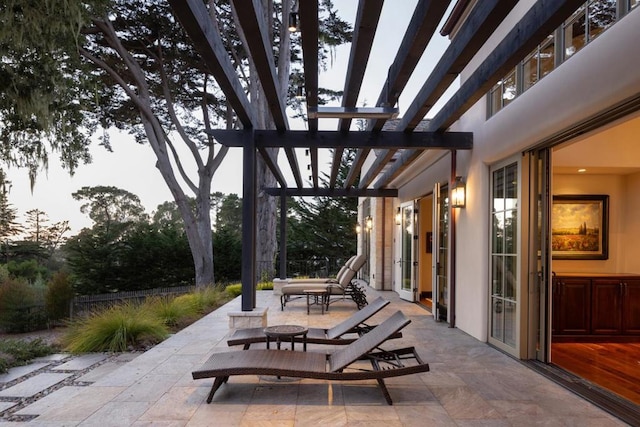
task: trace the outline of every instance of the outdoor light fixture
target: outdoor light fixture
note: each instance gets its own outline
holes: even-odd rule
[[[296,12],[290,12],[289,15],[288,28],[289,32],[296,32],[298,29],[298,13]]]
[[[300,100],[304,100],[305,97],[304,96],[303,86],[298,86],[296,89],[296,93],[295,98],[300,101]]]
[[[357,223],[355,229],[356,233],[359,234],[361,233],[362,229],[360,223]]]
[[[463,177],[458,176],[453,183],[451,195],[452,201],[452,208],[464,208],[466,204],[466,188],[465,183]]]
[[[369,231],[372,229],[373,225],[373,219],[371,216],[367,216],[365,219],[365,226],[367,231]]]
[[[395,221],[396,225],[401,225],[402,221],[402,219],[401,208],[399,207],[398,206],[397,211],[395,217]]]

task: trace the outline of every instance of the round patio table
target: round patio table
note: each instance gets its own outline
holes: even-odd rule
[[[278,350],[280,350],[282,340],[290,340],[291,344],[291,350],[294,350],[295,341],[295,337],[300,336],[302,337],[303,347],[303,351],[307,351],[307,344],[306,339],[308,331],[307,327],[296,325],[276,325],[267,327],[263,330],[267,338],[266,343],[266,348],[269,349],[271,340],[274,339]]]

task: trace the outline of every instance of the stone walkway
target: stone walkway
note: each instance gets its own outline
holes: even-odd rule
[[[384,344],[393,347],[415,346],[421,357],[430,364],[431,372],[388,379],[387,384],[395,405],[388,406],[375,381],[341,382],[248,376],[231,378],[216,394],[212,405],[205,402],[213,380],[193,380],[190,375],[214,352],[229,351],[225,339],[229,331],[227,313],[240,310],[239,297],[144,353],[137,355],[117,355],[95,354],[77,357],[57,355],[11,372],[0,379],[0,427],[31,426],[59,427],[64,426],[302,426],[312,425],[385,427],[406,426],[624,426],[622,422],[528,368],[518,361],[448,325],[434,321],[420,306],[402,301],[392,292],[377,292],[366,288],[368,299],[381,295],[392,303],[371,320],[375,324],[401,309],[413,322],[403,330],[403,338]],[[295,324],[318,327],[331,327],[353,313],[356,305],[347,300],[332,304],[329,313],[321,314],[319,308],[308,315],[304,300],[293,301],[281,312],[278,298],[269,291],[260,291],[258,295],[258,307],[268,307],[268,324]],[[310,346],[308,351],[331,351],[330,346]]]
[[[28,365],[11,368],[7,373],[0,375],[0,423],[8,421],[14,422],[27,421],[31,420],[55,405],[61,395],[71,396],[76,393],[136,358],[141,353],[125,353],[117,354],[96,353],[82,355],[56,354],[35,359]]]

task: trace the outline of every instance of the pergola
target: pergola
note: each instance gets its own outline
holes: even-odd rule
[[[397,190],[391,183],[426,150],[452,150],[452,180],[455,180],[455,154],[457,150],[470,150],[473,144],[471,133],[451,132],[447,129],[569,16],[585,0],[538,0],[427,124],[426,129],[417,131],[418,125],[518,2],[514,0],[482,0],[474,4],[469,0],[458,0],[452,10],[447,27],[459,23],[450,44],[393,130],[383,130],[383,126],[397,111],[394,107],[449,6],[451,0],[419,0],[374,107],[360,108],[356,106],[384,0],[359,0],[341,107],[323,107],[318,105],[318,2],[314,0],[299,0],[298,9],[302,46],[308,131],[291,131],[285,111],[285,94],[279,93],[271,44],[268,38],[260,0],[232,0],[275,125],[276,130],[256,129],[254,107],[242,87],[219,35],[215,30],[202,0],[168,0],[175,14],[192,40],[243,126],[243,130],[216,130],[211,132],[220,144],[243,148],[243,220],[242,311],[255,309],[256,163],[258,152],[277,181],[278,187],[265,189],[270,195],[280,196],[283,206],[287,196],[372,197],[397,197]],[[334,149],[328,189],[318,186],[318,151],[321,147]],[[344,148],[356,148],[357,153],[344,185],[335,186]],[[309,150],[311,165],[311,185],[305,187],[296,156],[296,147]],[[277,159],[270,154],[270,147],[283,148],[295,182],[295,186],[288,186]],[[318,118],[336,116],[339,120],[336,131],[318,131]],[[353,118],[369,118],[367,131],[349,131]],[[372,149],[375,156],[372,164],[363,175],[361,170]],[[281,263],[286,259],[285,238],[281,238]],[[280,225],[284,233],[284,214]],[[459,18],[471,8],[464,20]]]

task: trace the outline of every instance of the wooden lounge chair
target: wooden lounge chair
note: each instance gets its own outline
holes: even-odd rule
[[[328,329],[316,328],[309,328],[306,339],[306,343],[319,344],[341,345],[348,344],[354,341],[357,337],[345,337],[346,334],[356,334],[361,335],[370,330],[373,326],[368,325],[364,322],[390,303],[381,297],[378,298],[340,323]],[[266,338],[262,328],[242,328],[235,331],[227,341],[228,346],[244,345],[245,350],[249,348],[251,344],[265,342]],[[397,338],[402,335],[399,333],[392,338]]]
[[[400,376],[429,371],[429,366],[421,360],[413,347],[394,350],[381,350],[379,346],[411,322],[399,310],[388,319],[350,344],[342,347],[328,355],[321,353],[297,351],[259,350],[240,350],[213,354],[203,366],[191,374],[194,379],[215,378],[213,385],[207,399],[207,403],[211,402],[215,393],[232,375],[261,375],[346,381],[375,379],[380,387],[389,406],[393,403],[383,378]],[[364,369],[364,365],[357,361],[369,361],[372,369]]]
[[[364,293],[353,281],[358,271],[364,266],[367,258],[363,255],[359,255],[351,258],[339,273],[336,279],[322,279],[322,281],[311,279],[307,282],[305,279],[295,280],[281,287],[280,291],[281,305],[281,311],[294,296],[304,296],[306,290],[317,289],[326,289],[329,295],[326,301],[326,310],[329,310],[329,302],[332,295],[336,295],[344,299],[346,295],[351,297],[359,309],[367,305],[366,297]]]

